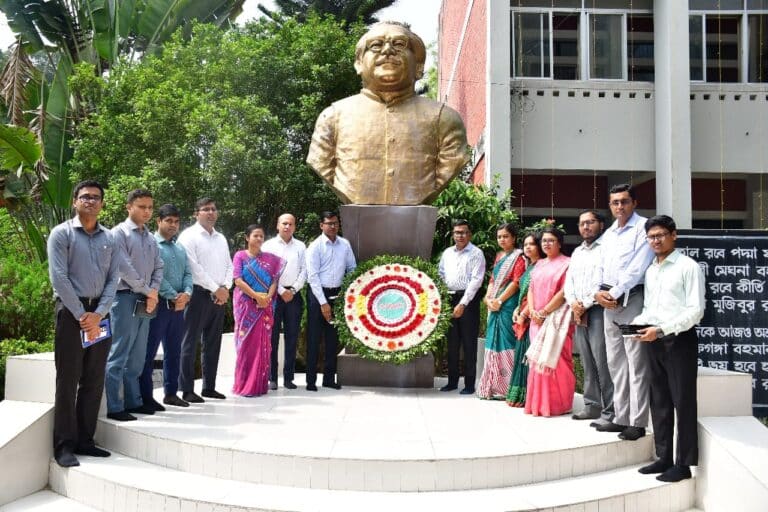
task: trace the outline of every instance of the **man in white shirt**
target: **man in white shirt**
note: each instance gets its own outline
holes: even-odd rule
[[[182,340],[179,382],[183,400],[193,403],[199,403],[205,401],[194,392],[195,357],[197,344],[202,340],[202,362],[203,384],[201,393],[203,397],[221,399],[227,398],[215,388],[225,310],[233,280],[233,267],[227,239],[213,228],[219,216],[215,201],[206,196],[195,203],[195,213],[196,223],[183,231],[177,240],[186,250],[194,284],[192,296],[184,316],[184,336]]]
[[[705,278],[697,262],[675,249],[676,227],[673,219],[665,215],[659,215],[647,220],[645,227],[648,243],[656,256],[645,274],[645,299],[642,313],[633,320],[632,324],[649,326],[640,330],[635,340],[649,347],[650,360],[648,377],[650,384],[651,408],[657,461],[638,470],[644,474],[660,473],[657,479],[666,482],[675,482],[692,477],[689,466],[698,464],[697,409],[697,362],[698,340],[695,325],[703,318],[705,307]],[[673,439],[675,416],[677,416],[677,445],[676,456],[673,465]]]
[[[646,242],[644,226],[646,219],[635,212],[637,205],[634,188],[627,184],[611,187],[609,198],[609,205],[615,221],[602,236],[603,251],[601,269],[600,291],[595,294],[595,301],[604,308],[604,325],[608,367],[614,387],[614,420],[609,423],[596,423],[596,430],[603,432],[618,432],[621,439],[636,440],[644,436],[648,420],[649,402],[647,373],[648,357],[645,345],[623,337],[617,324],[627,324],[641,312],[643,303],[643,274],[653,258],[653,253]]]
[[[456,220],[453,224],[453,237],[455,245],[445,250],[441,256],[438,269],[441,277],[445,282],[449,291],[453,313],[447,340],[448,383],[439,390],[446,392],[458,389],[460,350],[463,350],[464,362],[464,387],[459,394],[474,394],[475,390],[477,350],[481,294],[478,293],[482,285],[485,271],[485,258],[483,252],[470,242],[472,234],[467,220]]]
[[[306,385],[308,391],[316,391],[317,363],[320,339],[324,337],[325,347],[325,354],[322,386],[335,389],[341,389],[341,385],[335,380],[337,362],[338,336],[335,326],[331,323],[333,318],[332,304],[339,296],[344,276],[356,268],[356,261],[351,246],[347,240],[338,235],[340,224],[338,213],[327,211],[321,213],[320,228],[323,232],[307,247],[306,258],[307,280],[311,288],[308,294],[307,347]]]
[[[293,383],[297,343],[303,306],[301,292],[306,280],[305,244],[293,237],[296,225],[296,218],[288,212],[278,217],[277,226],[278,235],[263,244],[262,250],[276,255],[286,261],[286,266],[279,279],[276,298],[271,343],[270,382],[270,389],[277,390],[277,380],[279,337],[281,323],[284,335],[284,366],[283,371],[284,387],[295,390],[297,386]]]
[[[566,301],[571,308],[576,322],[575,339],[584,371],[584,382],[583,387],[584,409],[571,417],[576,420],[582,420],[602,418],[604,424],[613,420],[613,386],[608,367],[605,340],[603,316],[603,307],[595,303],[594,296],[599,291],[600,277],[600,266],[602,254],[602,242],[600,238],[603,232],[605,220],[602,214],[596,210],[590,209],[580,213],[578,226],[583,242],[574,251],[567,271],[564,292]]]

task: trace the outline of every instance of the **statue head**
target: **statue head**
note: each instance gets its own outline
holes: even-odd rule
[[[416,81],[423,76],[426,54],[426,48],[422,39],[410,30],[409,24],[388,21],[375,24],[370,30],[361,37],[356,46],[355,57],[355,69],[362,80],[364,87],[373,91],[391,92],[412,89]]]

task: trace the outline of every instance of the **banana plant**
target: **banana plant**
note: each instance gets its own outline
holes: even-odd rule
[[[33,164],[30,179],[37,180],[33,185],[48,208],[43,223],[51,227],[69,216],[72,185],[69,178],[68,163],[72,156],[72,140],[76,127],[88,114],[80,105],[80,97],[70,89],[70,80],[79,62],[92,65],[97,75],[102,76],[122,58],[132,60],[157,51],[181,26],[187,32],[194,22],[204,22],[226,27],[242,10],[243,0],[0,0],[0,10],[6,15],[9,26],[18,37],[8,64],[0,76],[0,89],[9,113],[9,119],[14,125],[22,127],[31,126],[41,149],[40,159]],[[48,74],[30,66],[29,57],[33,54],[44,55]]]

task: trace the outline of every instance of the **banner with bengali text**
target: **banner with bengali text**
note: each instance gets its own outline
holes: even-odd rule
[[[697,330],[699,341],[699,365],[748,373],[752,374],[753,394],[753,411],[756,416],[768,416],[768,285],[768,231],[719,230],[679,230],[676,248],[698,262],[706,277],[706,312]]]

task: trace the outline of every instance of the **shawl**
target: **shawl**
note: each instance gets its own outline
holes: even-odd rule
[[[563,346],[568,336],[572,315],[570,307],[564,302],[558,309],[546,317],[536,336],[525,355],[531,363],[536,365],[537,372],[550,372],[556,368]]]

